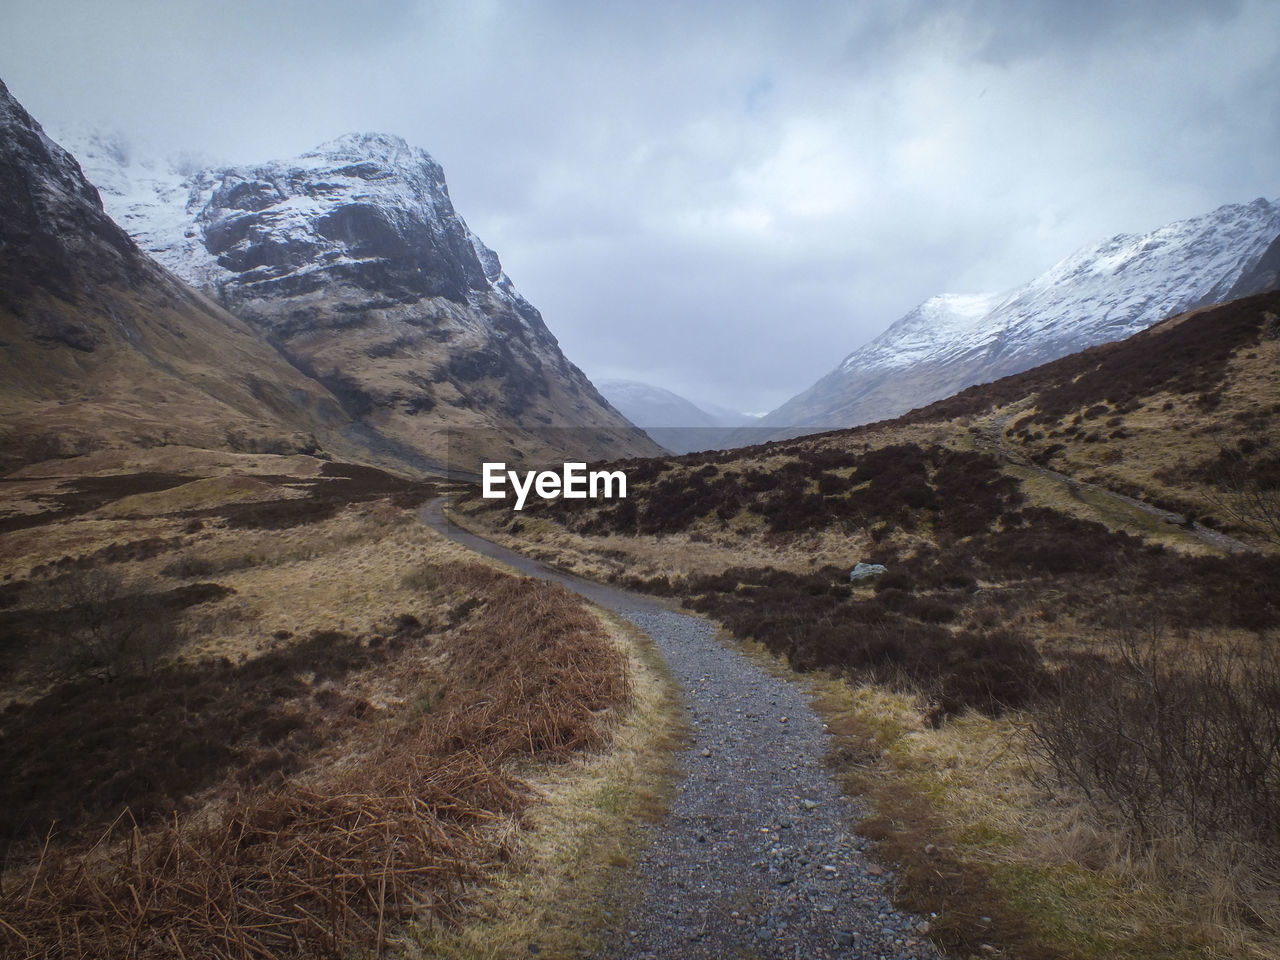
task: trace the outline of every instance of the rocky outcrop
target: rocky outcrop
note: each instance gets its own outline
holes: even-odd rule
[[[135,283],[146,270],[145,259],[131,239],[105,213],[97,190],[85,179],[75,159],[52,140],[0,82],[0,255],[0,304],[15,312],[25,311],[35,290],[41,290],[67,302],[78,301],[100,285],[126,279]],[[68,321],[60,327],[48,327],[48,318],[28,315],[35,337],[89,352],[101,339],[89,326]]]
[[[234,306],[261,298],[297,297],[337,285],[355,287],[391,302],[408,303],[435,296],[463,304],[473,292],[487,292],[502,274],[493,251],[483,250],[495,276],[489,277],[478,244],[452,206],[442,169],[426,152],[409,147],[402,139],[375,133],[341,137],[293,160],[208,172],[195,177],[188,207],[199,206],[195,219],[206,252],[216,265],[205,273]]]
[[[887,568],[881,564],[862,562],[861,561],[856,563],[850,572],[849,577],[850,582],[858,583],[866,580],[873,579],[887,573]]]
[[[1241,275],[1229,292],[1226,299],[1236,299],[1257,294],[1280,290],[1280,236],[1277,236],[1254,265]]]

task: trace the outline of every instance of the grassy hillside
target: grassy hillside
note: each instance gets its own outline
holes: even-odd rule
[[[9,475],[0,486],[0,760],[7,774],[0,785],[0,950],[5,956],[88,955],[313,956],[397,948],[439,955],[483,929],[507,955],[528,944],[586,946],[601,899],[579,878],[578,861],[627,863],[635,821],[656,809],[667,763],[663,744],[672,714],[665,682],[634,635],[593,612],[566,591],[487,566],[422,525],[417,510],[439,488],[369,468],[304,457],[165,449],[57,460]]]
[[[458,515],[494,536],[583,573],[683,599],[793,669],[817,678],[840,749],[833,761],[855,787],[883,801],[867,828],[903,866],[904,896],[915,909],[939,913],[934,935],[962,953],[990,945],[1019,956],[1165,956],[1270,953],[1280,948],[1274,855],[1280,847],[1280,633],[1280,554],[1275,513],[1280,491],[1280,295],[1268,294],[1175,317],[1122,343],[1099,347],[958,395],[886,423],[738,451],[626,463],[631,495],[623,502],[551,501],[514,514],[493,501],[464,500]],[[857,561],[885,564],[885,575],[851,584],[848,573]]]

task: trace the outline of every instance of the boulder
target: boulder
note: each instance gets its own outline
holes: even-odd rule
[[[887,572],[887,568],[881,564],[877,564],[858,562],[852,569],[849,576],[850,582],[859,582],[879,576]]]

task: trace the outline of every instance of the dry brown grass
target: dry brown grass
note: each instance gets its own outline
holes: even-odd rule
[[[1067,789],[1051,795],[1032,783],[1023,733],[1030,714],[1014,711],[996,719],[968,712],[933,729],[934,712],[924,699],[839,679],[822,679],[820,707],[836,735],[835,763],[852,789],[874,800],[878,811],[862,827],[901,868],[901,897],[916,910],[938,913],[934,934],[962,956],[992,944],[1005,955],[1030,957],[1135,958],[1277,955],[1280,945],[1268,927],[1275,915],[1266,856],[1231,841],[1194,840],[1184,831],[1144,841]],[[878,546],[890,547],[904,567],[916,552],[940,546],[930,525],[873,538],[868,530],[829,529],[771,536],[758,518],[741,513],[722,525],[711,512],[682,533],[659,535],[582,534],[555,522],[554,511],[535,519],[471,508],[460,519],[516,547],[593,576],[712,576],[743,565],[803,575],[827,563],[846,568]],[[1026,577],[1011,568],[980,581],[972,609],[965,609],[959,625],[993,623],[1032,638],[1052,666],[1073,656],[1099,653],[1107,612],[1135,588],[1122,577]],[[1165,557],[1171,570],[1191,556],[1207,562],[1216,552],[1196,536],[1104,493],[1082,489],[1043,473],[1008,464],[1002,472],[1020,480],[1027,504],[1132,535],[1135,557]],[[990,449],[989,430],[1033,409],[1024,404],[996,410],[992,417],[908,426],[911,438],[961,451]],[[1177,640],[1188,647],[1261,641],[1257,628],[1233,626],[1227,606],[1209,597],[1198,611],[1214,621],[1203,629],[1183,626]],[[877,449],[906,436],[891,425],[810,441],[817,446]],[[1134,461],[1142,455],[1138,444],[1159,444],[1161,405],[1151,403],[1126,417],[1149,416],[1153,425],[1115,442],[1134,442]],[[720,470],[781,464],[778,453],[762,461],[746,450],[735,461],[716,461]],[[1080,443],[1083,471],[1097,474],[1108,457],[1091,458],[1100,445]],[[1186,597],[1163,595],[1162,601],[1183,616]],[[1094,549],[1064,541],[1059,552]],[[1118,469],[1131,461],[1127,452],[1108,466]],[[701,465],[693,459],[679,469],[693,474]],[[1192,437],[1209,451],[1208,433]],[[1149,579],[1144,592],[1160,589]]]
[[[526,812],[528,828],[516,838],[510,863],[497,875],[493,891],[470,918],[458,926],[409,929],[404,942],[407,956],[456,960],[495,960],[534,953],[552,957],[582,956],[600,948],[636,894],[630,868],[645,837],[642,825],[658,821],[666,812],[678,775],[673,750],[683,742],[684,726],[673,721],[681,709],[676,685],[649,639],[624,620],[607,614],[611,636],[630,653],[633,705],[614,730],[609,751],[581,753],[564,764],[529,772],[527,782],[540,801]]]
[[[1280,362],[1280,341],[1265,338],[1232,356],[1225,368],[1225,386],[1211,412],[1205,410],[1198,395],[1168,391],[1154,392],[1135,410],[1110,409],[1079,421],[1086,409],[1074,410],[1050,423],[1033,425],[1026,429],[1043,434],[1035,439],[1006,434],[1007,447],[1020,457],[1035,458],[1054,444],[1062,447],[1048,465],[1065,474],[1205,517],[1210,516],[1235,536],[1244,536],[1256,549],[1268,546],[1220,510],[1196,466],[1214,458],[1221,449],[1236,450],[1243,441],[1261,444],[1264,449],[1280,442],[1280,428],[1275,407],[1280,397],[1280,381],[1275,372]],[[997,434],[1037,410],[1033,402],[1025,401],[974,420]],[[1074,422],[1080,430],[1066,433]],[[1102,441],[1085,439],[1100,434]]]
[[[35,957],[54,947],[102,956],[133,956],[174,946],[182,955],[214,956],[339,954],[361,946],[383,952],[392,926],[412,918],[447,924],[470,902],[474,886],[507,854],[509,824],[519,820],[534,794],[510,767],[515,760],[559,760],[606,743],[615,716],[630,696],[626,657],[578,600],[559,587],[499,574],[485,567],[451,565],[434,571],[443,590],[463,590],[482,601],[472,620],[446,637],[448,689],[425,719],[408,710],[355,735],[344,751],[361,756],[358,765],[312,775],[277,789],[249,789],[209,816],[143,830],[125,814],[93,845],[46,849],[33,867],[12,871],[6,878],[2,924],[9,950]]]
[[[727,529],[713,529],[710,524],[690,532],[657,536],[589,535],[578,534],[542,517],[517,517],[518,529],[512,533],[510,512],[495,512],[473,502],[457,505],[450,514],[458,524],[498,543],[579,575],[607,581],[617,577],[631,576],[646,579],[664,576],[671,578],[743,565],[767,567],[801,574],[826,564],[852,563],[868,554],[873,544],[866,530],[820,530],[797,537],[776,537],[765,532],[759,517],[744,513],[733,519]]]
[[[1274,888],[1253,872],[1257,859],[1229,843],[1199,844],[1186,835],[1170,835],[1153,844],[1134,846],[1081,797],[1063,791],[1047,792],[1032,784],[1023,743],[1028,716],[1017,712],[995,720],[972,713],[934,730],[919,723],[923,705],[912,697],[835,681],[818,681],[815,703],[834,735],[832,763],[847,787],[870,799],[874,812],[860,827],[900,869],[900,896],[913,909],[937,913],[931,935],[959,954],[980,952],[983,943],[999,945],[1002,955],[1019,957],[1138,958],[1275,956],[1280,946],[1273,931],[1254,925],[1261,912],[1275,916]]]
[[[1031,503],[1058,511],[1077,518],[1101,523],[1110,530],[1141,534],[1146,542],[1159,544],[1185,555],[1216,555],[1219,551],[1187,529],[1144,511],[1108,494],[1106,490],[1071,483],[1052,474],[1021,466],[1008,466],[1007,471],[1020,479],[1023,492]]]
[[[340,428],[344,419],[332,397],[318,384],[301,374],[249,328],[198,294],[180,290],[156,275],[128,285],[97,287],[92,301],[66,302],[41,290],[34,293],[22,312],[96,331],[97,347],[87,352],[35,342],[27,321],[0,309],[6,349],[0,360],[0,462],[6,467],[116,446],[155,448],[165,444],[250,449],[288,453],[315,448],[317,432],[323,446],[341,455],[358,456],[361,452],[344,438]]]
[[[334,629],[354,634],[378,633],[388,620],[407,613],[426,623],[435,615],[435,602],[401,583],[406,572],[429,554],[462,558],[467,555],[424,529],[413,512],[384,497],[340,505],[334,515],[276,530],[236,526],[218,513],[250,503],[298,502],[302,491],[281,478],[295,478],[298,484],[313,482],[323,463],[312,459],[204,455],[189,465],[207,473],[160,492],[117,497],[86,513],[57,517],[40,525],[0,533],[0,575],[9,590],[41,590],[72,570],[107,569],[140,592],[212,577],[235,592],[222,601],[190,609],[181,625],[189,641],[172,654],[188,660],[224,656],[237,661],[278,647],[280,634],[299,636]],[[0,485],[0,493],[10,511],[55,511],[66,477],[56,476]],[[0,699],[27,698],[41,686],[30,671],[7,672]],[[139,464],[137,457],[93,462],[103,475],[122,476]],[[150,557],[128,556],[127,544],[162,541],[165,549]]]

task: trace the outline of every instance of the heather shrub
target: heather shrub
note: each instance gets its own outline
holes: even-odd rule
[[[758,640],[799,670],[828,670],[926,693],[946,714],[972,708],[994,713],[1027,702],[1038,688],[1043,671],[1039,654],[1030,639],[1000,629],[951,631],[940,624],[954,620],[959,610],[949,596],[918,595],[891,582],[870,598],[855,596],[843,569],[830,567],[804,575],[768,569],[734,568],[716,576],[692,577],[685,588],[692,608],[713,616],[739,637]]]
[[[308,700],[312,688],[299,677],[310,672],[318,679],[339,678],[377,659],[385,659],[391,647],[376,655],[348,636],[331,631],[235,666],[224,660],[167,666],[149,673],[131,672],[118,675],[111,684],[88,678],[62,683],[31,704],[13,706],[0,717],[0,760],[9,774],[0,793],[0,832],[13,839],[44,831],[55,818],[65,830],[108,821],[127,804],[139,822],[183,807],[183,800],[217,781],[234,765],[265,770],[259,754],[268,746],[275,750],[272,770],[295,770],[301,753],[319,743],[319,725],[355,705],[353,701],[318,712]]]
[[[1048,772],[1047,786],[1067,784],[1077,789],[1105,815],[1118,818],[1141,841],[1185,830],[1198,840],[1223,839],[1244,840],[1274,849],[1280,842],[1280,653],[1271,641],[1252,646],[1200,644],[1175,647],[1150,612],[1127,609],[1100,656],[1076,657],[1053,678],[1052,696],[1036,713],[1029,731],[1029,746]]]

